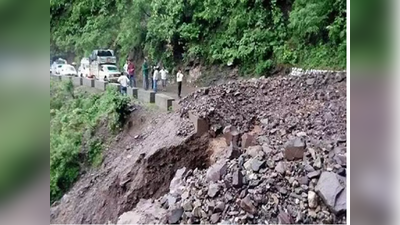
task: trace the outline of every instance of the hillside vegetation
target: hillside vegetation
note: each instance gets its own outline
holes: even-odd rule
[[[184,61],[197,58],[207,64],[218,64],[233,63],[240,66],[242,72],[249,73],[264,74],[277,65],[290,65],[295,66],[332,69],[342,69],[346,67],[346,0],[196,0],[50,0],[50,16],[51,36],[50,40],[52,53],[73,53],[79,57],[99,47],[110,47],[123,59],[129,54],[140,56],[147,55],[154,60],[160,60],[169,65],[175,65]]]
[[[104,130],[115,131],[122,126],[129,111],[127,107],[130,99],[121,95],[115,89],[108,89],[106,93],[96,94],[86,93],[82,91],[74,90],[72,82],[62,83],[50,82],[50,195],[51,203],[59,199],[72,185],[76,181],[83,170],[100,165],[102,161],[102,153],[103,145],[107,140],[106,135],[100,134],[99,130],[108,128]]]

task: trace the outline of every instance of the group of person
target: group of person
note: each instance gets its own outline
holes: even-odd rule
[[[126,94],[128,86],[132,87],[136,87],[135,67],[133,61],[128,58],[124,66],[124,71],[118,79],[118,83],[120,83],[121,89],[121,94]],[[152,75],[151,79],[151,87],[154,92],[158,91],[158,82],[161,78],[162,90],[165,91],[167,84],[167,78],[168,72],[163,66],[157,65],[153,67]],[[143,89],[148,90],[149,88],[149,71],[148,60],[146,57],[142,65],[143,85]],[[177,80],[178,88],[178,97],[181,98],[182,83],[183,79],[183,74],[180,68],[179,68],[176,76]]]

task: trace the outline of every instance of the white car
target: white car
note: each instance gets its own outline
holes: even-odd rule
[[[69,64],[65,65],[62,65],[59,71],[59,74],[65,76],[77,76],[78,74],[75,68],[71,65],[67,65]]]
[[[62,69],[63,64],[57,64],[53,67],[52,72],[55,74],[60,75],[61,67]]]
[[[81,65],[80,67],[79,65],[78,71],[78,75],[81,77],[89,77],[89,67]]]
[[[115,65],[101,65],[101,67],[99,73],[99,80],[106,80],[110,81],[113,80],[117,80],[121,73]]]
[[[51,68],[51,73],[54,74],[59,74],[60,71],[59,70],[62,66],[63,65],[67,64],[67,61],[63,59],[60,58],[58,59],[52,63]]]

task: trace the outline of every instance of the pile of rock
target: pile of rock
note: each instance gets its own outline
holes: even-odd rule
[[[210,125],[219,125],[224,127],[228,125],[234,126],[241,132],[249,132],[256,121],[261,121],[269,128],[271,133],[280,132],[279,127],[286,129],[292,129],[296,128],[305,131],[313,128],[317,132],[326,132],[329,136],[338,132],[318,129],[324,123],[334,123],[329,125],[331,127],[337,127],[337,123],[345,122],[346,116],[346,74],[341,73],[339,74],[328,74],[324,76],[311,75],[307,76],[297,77],[290,76],[286,77],[277,77],[265,79],[253,79],[246,81],[238,81],[198,90],[182,99],[179,103],[181,106],[180,112],[184,117],[190,111],[205,119],[209,120]]]
[[[264,224],[279,223],[283,224],[294,223],[346,223],[346,142],[346,74],[339,73],[322,76],[313,75],[298,77],[277,77],[269,79],[255,79],[248,81],[234,82],[204,89],[190,95],[181,101],[181,114],[184,118],[189,112],[207,120],[210,125],[211,138],[222,134],[228,146],[223,157],[206,170],[188,170],[184,168],[178,171],[170,186],[170,192],[156,201],[165,212],[162,218],[157,218],[157,222],[166,223],[259,223]]]
[[[220,160],[206,170],[188,170],[184,168],[178,171],[170,187],[170,193],[159,200],[162,206],[168,212],[164,222],[173,223],[181,222],[185,224],[194,223],[294,223],[345,223],[346,201],[346,190],[345,165],[335,164],[330,168],[329,158],[325,158],[322,152],[315,151],[311,154],[302,138],[296,138],[287,142],[284,151],[275,150],[257,145],[248,146],[243,154],[236,158]]]

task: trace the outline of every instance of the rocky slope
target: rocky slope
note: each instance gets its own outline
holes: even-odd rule
[[[119,223],[264,223],[346,223],[346,146],[346,73],[332,73],[324,75],[311,75],[299,77],[286,76],[229,83],[200,90],[182,99],[180,115],[185,118],[189,111],[207,120],[210,126],[209,136],[224,136],[228,146],[217,162],[206,170],[181,168],[177,172],[170,185],[169,193],[154,201],[148,200],[141,200],[135,209],[120,216]]]

